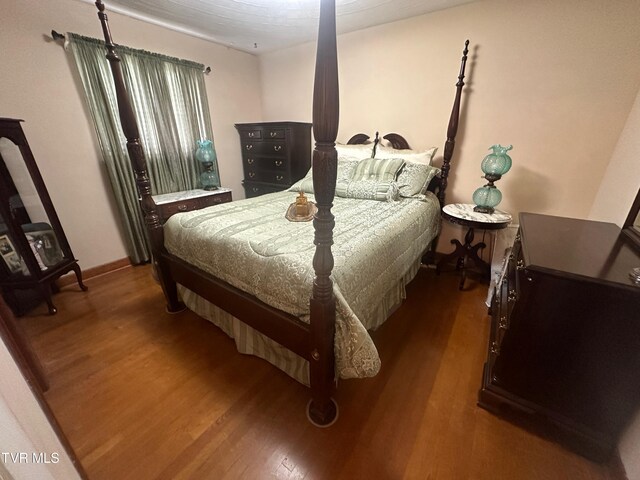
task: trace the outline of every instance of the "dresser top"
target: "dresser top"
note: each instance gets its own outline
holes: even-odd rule
[[[235,128],[250,127],[271,127],[292,125],[293,126],[299,125],[300,126],[312,126],[312,124],[307,122],[285,121],[281,121],[277,122],[263,122],[243,123],[239,123],[235,124]]]
[[[615,224],[528,213],[520,213],[521,239],[525,265],[527,269],[551,272],[560,275],[579,276],[603,283],[613,283],[636,288],[640,294],[640,286],[635,285],[629,276],[631,269],[640,266],[640,252],[628,239]]]
[[[228,188],[220,187],[215,190],[210,190],[198,189],[155,195],[152,197],[156,205],[158,205],[191,199],[201,197],[226,193],[232,191]]]

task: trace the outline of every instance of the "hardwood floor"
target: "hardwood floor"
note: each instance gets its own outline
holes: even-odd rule
[[[49,317],[43,305],[22,320],[52,384],[46,396],[90,479],[366,479],[621,479],[615,460],[609,465],[595,464],[542,437],[515,426],[475,406],[486,349],[489,321],[484,303],[487,287],[467,281],[469,291],[457,291],[458,278],[450,273],[436,277],[432,270],[422,270],[410,285],[407,302],[373,335],[382,359],[382,372],[373,379],[341,381],[336,396],[341,411],[337,424],[322,430],[309,425],[304,412],[309,396],[306,389],[263,360],[238,354],[232,340],[211,324],[192,313],[166,314],[160,288],[154,283],[148,267],[126,268],[88,281],[89,292],[83,293],[71,284],[54,297],[60,313]]]

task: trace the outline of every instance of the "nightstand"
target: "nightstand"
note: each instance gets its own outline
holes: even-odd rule
[[[443,218],[454,224],[460,225],[468,228],[464,245],[456,239],[450,240],[455,246],[455,251],[445,256],[437,263],[436,272],[440,272],[443,265],[449,263],[452,259],[456,259],[456,269],[461,270],[461,277],[459,289],[463,290],[469,258],[473,261],[474,265],[487,280],[490,278],[490,265],[478,256],[478,250],[486,247],[485,242],[479,242],[473,245],[474,235],[474,229],[495,230],[506,228],[511,222],[512,218],[510,214],[497,210],[490,214],[475,212],[473,204],[446,204],[442,211]]]
[[[152,197],[158,208],[158,212],[160,216],[161,223],[165,223],[170,217],[176,213],[197,210],[202,208],[232,201],[232,193],[231,189],[221,187],[215,190],[208,190],[198,189],[171,193],[156,195]]]

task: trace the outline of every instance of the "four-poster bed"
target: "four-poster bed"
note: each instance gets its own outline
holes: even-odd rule
[[[336,291],[339,297],[339,308],[344,308],[340,291],[334,283],[335,272],[333,251],[335,219],[331,208],[336,200],[340,209],[344,200],[335,198],[338,161],[335,145],[338,127],[339,109],[335,14],[335,0],[322,0],[321,5],[313,100],[313,131],[316,142],[312,162],[313,191],[317,208],[313,223],[313,248],[310,241],[308,250],[313,250],[311,280],[306,286],[311,293],[309,301],[301,299],[307,310],[307,315],[296,315],[273,306],[227,281],[223,273],[218,274],[218,266],[197,265],[197,252],[205,251],[201,244],[195,244],[196,260],[189,261],[183,258],[181,249],[189,250],[183,240],[192,233],[174,229],[180,224],[199,225],[207,219],[227,217],[246,203],[237,202],[197,212],[192,216],[188,213],[170,219],[168,230],[164,230],[152,197],[144,153],[141,146],[137,125],[124,84],[121,69],[109,29],[102,1],[96,0],[116,89],[121,122],[134,172],[142,210],[152,246],[154,263],[170,312],[177,312],[185,308],[179,299],[177,284],[185,288],[183,296],[195,295],[214,304],[229,315],[308,362],[308,379],[312,396],[307,409],[308,418],[316,425],[325,426],[334,422],[338,407],[332,399],[336,378],[334,340],[336,333]],[[443,162],[437,188],[438,199],[433,201],[436,206],[429,215],[432,221],[439,221],[457,130],[467,52],[468,40],[464,49],[452,112],[449,121]],[[401,135],[391,134],[384,137],[395,148],[409,148]],[[276,204],[279,193],[262,196],[261,207],[267,209],[270,197]],[[368,136],[359,133],[348,143],[357,144],[367,142]],[[425,249],[437,233],[437,227],[434,234],[421,240]],[[408,202],[404,202],[405,207],[418,208]],[[413,218],[420,218],[425,213],[415,213]]]

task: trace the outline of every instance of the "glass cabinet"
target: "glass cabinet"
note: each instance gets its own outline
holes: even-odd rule
[[[50,314],[57,313],[51,297],[54,283],[61,275],[73,271],[82,290],[86,290],[78,264],[72,252],[37,166],[21,126],[22,120],[5,118],[0,119],[0,286],[6,301],[19,316],[26,312],[21,304],[19,292],[29,290],[34,291],[47,302]]]

